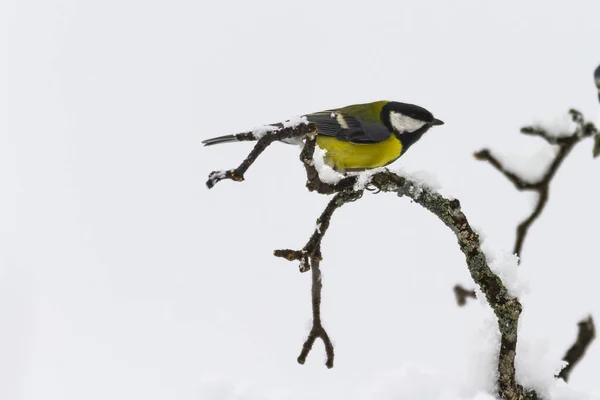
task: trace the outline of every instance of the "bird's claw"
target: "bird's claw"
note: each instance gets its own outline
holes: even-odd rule
[[[368,191],[372,192],[373,194],[377,194],[381,192],[381,189],[380,189],[372,184],[367,184],[365,188]]]

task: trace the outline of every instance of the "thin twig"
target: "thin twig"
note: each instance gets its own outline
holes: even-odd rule
[[[533,190],[535,187],[535,185],[524,180],[516,174],[509,171],[503,167],[500,161],[492,155],[488,149],[484,149],[474,153],[475,159],[482,161],[487,161],[495,168],[500,172],[519,190]]]
[[[322,325],[320,311],[321,299],[322,283],[320,267],[320,259],[316,257],[311,260],[312,288],[311,287],[312,302],[312,312],[313,316],[312,327],[308,336],[302,348],[302,350],[297,360],[299,364],[304,364],[308,355],[311,350],[314,343],[317,338],[321,338],[324,344],[327,358],[326,359],[326,364],[327,368],[333,368],[334,362],[334,350],[333,345],[326,331]]]
[[[509,171],[486,149],[480,151],[474,154],[476,159],[489,162],[495,168],[511,181],[518,190],[528,190],[537,192],[538,198],[535,206],[531,214],[518,225],[514,249],[512,251],[520,257],[522,250],[524,241],[531,226],[541,214],[547,203],[549,195],[549,185],[557,170],[573,147],[579,140],[574,136],[571,140],[562,142],[559,146],[559,150],[553,161],[542,179],[534,184],[526,181],[517,175]]]
[[[578,323],[578,335],[576,341],[566,353],[562,360],[567,362],[566,368],[563,368],[557,376],[557,378],[562,378],[563,380],[568,381],[571,371],[583,357],[588,347],[595,338],[595,326],[592,317],[590,316]]]
[[[596,127],[591,123],[585,121],[581,113],[575,110],[569,110],[571,117],[577,126],[574,132],[568,136],[553,136],[541,127],[525,127],[521,129],[522,133],[527,135],[540,137],[549,143],[558,147],[558,151],[541,179],[537,182],[528,182],[527,180],[515,173],[507,170],[498,159],[494,157],[488,149],[484,149],[474,154],[474,157],[478,160],[489,162],[492,166],[500,172],[520,191],[535,191],[538,195],[536,205],[529,216],[519,224],[517,228],[514,248],[513,252],[518,256],[521,257],[524,241],[532,225],[539,217],[547,204],[549,196],[549,186],[556,174],[560,166],[576,144],[580,142],[583,138],[589,137],[597,133]]]
[[[322,257],[320,252],[321,242],[326,232],[329,227],[331,218],[335,210],[347,203],[355,201],[362,197],[363,191],[355,191],[351,189],[337,193],[328,204],[325,209],[317,220],[317,225],[314,232],[305,246],[300,250],[283,249],[274,251],[275,256],[287,259],[289,261],[300,261],[300,272],[305,272],[309,270],[311,266],[311,261],[317,259],[321,261]]]
[[[244,161],[235,169],[224,171],[214,171],[210,173],[206,185],[210,190],[217,183],[222,180],[228,179],[240,182],[244,180],[244,174],[255,161],[258,157],[268,146],[274,142],[295,137],[303,137],[307,135],[314,135],[317,129],[315,124],[311,123],[307,124],[301,124],[295,127],[283,128],[266,134],[259,138],[253,132],[244,133],[236,135],[237,141],[253,141],[258,140],[253,149]]]

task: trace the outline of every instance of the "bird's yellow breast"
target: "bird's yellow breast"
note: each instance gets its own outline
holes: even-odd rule
[[[395,135],[391,134],[389,138],[382,142],[371,144],[360,144],[339,140],[334,137],[322,136],[317,136],[317,145],[322,149],[326,151],[325,158],[325,162],[330,166],[336,170],[342,172],[350,170],[359,170],[370,169],[387,165],[396,160],[401,155],[402,149],[402,144]]]

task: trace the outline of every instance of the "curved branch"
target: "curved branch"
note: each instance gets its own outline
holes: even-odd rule
[[[539,399],[534,391],[526,390],[516,382],[514,362],[516,351],[518,322],[522,307],[518,299],[511,297],[501,280],[490,268],[483,252],[478,234],[473,230],[461,209],[460,202],[455,199],[448,199],[431,189],[423,187],[412,181],[389,171],[374,173],[368,183],[381,191],[395,193],[400,197],[407,197],[437,216],[455,235],[460,248],[464,255],[471,277],[480,288],[497,317],[498,326],[501,336],[498,363],[498,395],[504,399]],[[320,318],[320,300],[321,284],[319,264],[321,259],[320,245],[326,226],[320,225],[302,251],[283,250],[276,251],[276,255],[281,256],[289,260],[298,260],[312,263],[313,279],[312,291],[313,309],[313,327],[297,361],[303,363],[317,337],[324,341],[328,357],[327,367],[333,366],[333,347],[329,338],[322,326]],[[357,200],[362,194],[362,190],[354,190],[354,185],[359,181],[357,176],[348,177],[333,185],[322,182],[312,162],[316,139],[315,135],[305,135],[305,146],[300,158],[306,167],[308,180],[307,187],[311,190],[326,194],[337,193],[321,216],[321,225],[326,221],[328,226],[333,211],[347,202]]]
[[[455,234],[461,250],[465,256],[468,268],[472,278],[481,289],[497,317],[501,338],[498,365],[498,390],[500,397],[507,399],[537,399],[535,392],[526,390],[516,382],[514,363],[516,351],[518,320],[522,309],[518,299],[511,297],[499,277],[492,272],[482,251],[478,234],[473,231],[460,207],[460,202],[455,199],[451,200],[428,188],[423,187],[412,181],[389,171],[372,174],[369,184],[384,192],[394,192],[400,197],[405,196],[428,210],[438,217]],[[321,182],[317,174],[312,179],[309,175],[307,186],[322,193],[330,193],[336,190],[335,185],[331,185]],[[357,177],[349,177],[343,185],[348,185],[357,183]],[[310,165],[306,161],[312,158],[312,154],[302,154],[305,165]],[[307,145],[316,139],[307,139]]]

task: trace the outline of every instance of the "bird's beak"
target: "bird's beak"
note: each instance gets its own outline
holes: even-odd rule
[[[431,122],[431,125],[436,126],[440,125],[444,125],[444,122],[438,119],[434,118],[433,122]]]

